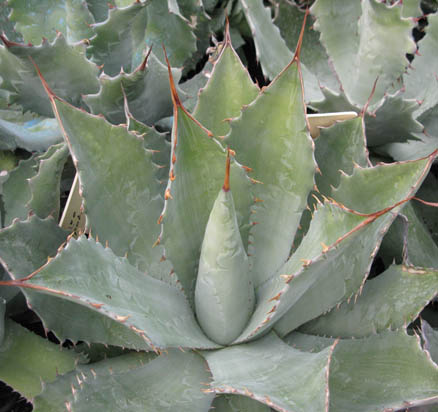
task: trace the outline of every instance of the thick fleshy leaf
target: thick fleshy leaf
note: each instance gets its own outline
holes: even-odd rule
[[[55,38],[58,31],[62,33],[66,36],[68,43],[75,43],[91,36],[93,34],[90,24],[95,22],[93,16],[88,9],[87,2],[83,1],[67,0],[32,0],[28,1],[18,0],[11,0],[7,3],[12,9],[10,17],[11,21],[16,22],[15,29],[19,31],[24,37],[24,41],[36,44],[40,44],[44,37],[51,41]],[[12,41],[17,39],[10,38]]]
[[[142,54],[145,48],[144,41],[144,36],[147,20],[146,7],[147,3],[137,2],[131,3],[130,6],[122,8],[110,8],[109,11],[108,19],[103,22],[95,24],[93,28],[96,34],[90,41],[90,46],[87,51],[90,53],[94,62],[99,65],[104,65],[104,72],[111,76],[115,76],[122,70],[129,72],[137,65],[142,58]]]
[[[419,121],[415,119],[415,112],[418,108],[418,104],[416,101],[403,99],[403,95],[399,93],[392,95],[386,95],[373,110],[373,113],[369,113],[365,114],[365,124],[367,143],[368,146],[376,147],[391,142],[405,142],[411,139],[418,139],[417,133],[421,133],[424,127]],[[357,111],[358,109],[348,101],[345,95],[341,93],[337,94],[327,89],[323,89],[324,96],[324,100],[320,102],[312,103],[312,107],[322,112]],[[422,156],[412,157],[413,160]]]
[[[294,331],[283,337],[283,341],[293,347],[299,350],[307,352],[319,352],[324,349],[331,346],[335,343],[336,339],[335,338],[331,338],[313,335],[304,334],[297,331]]]
[[[425,27],[426,35],[418,44],[420,53],[416,55],[412,63],[412,68],[404,78],[406,90],[404,97],[415,99],[421,103],[416,112],[417,117],[434,107],[438,105],[438,57],[436,53],[436,45],[438,41],[438,14],[430,14],[427,19],[428,25]]]
[[[222,395],[216,396],[212,404],[215,412],[268,412],[272,411],[270,407],[262,403],[243,395],[235,395],[231,394],[229,395]]]
[[[299,329],[304,333],[345,338],[350,337],[364,337],[390,329],[394,330],[407,325],[413,321],[421,311],[438,293],[438,270],[401,266],[392,266],[380,275],[366,282],[360,295],[353,301],[345,302],[328,313],[304,325]]]
[[[60,245],[65,242],[68,233],[61,229],[51,217],[43,220],[35,216],[31,216],[27,221],[17,221],[8,227],[0,231],[0,259],[1,263],[13,279],[20,279],[30,274],[45,263],[50,256],[55,256]]]
[[[168,82],[167,68],[151,53],[144,61],[133,73],[127,74],[123,72],[114,77],[110,77],[103,73],[99,78],[101,88],[98,94],[85,96],[84,100],[94,114],[102,114],[113,124],[126,123],[124,103],[124,95],[126,96],[128,107],[134,118],[149,125],[153,124],[162,118],[172,115],[172,102]],[[177,69],[173,69],[173,75],[178,83],[181,76],[181,70]]]
[[[239,336],[251,316],[254,306],[254,286],[251,280],[249,270],[249,263],[239,231],[232,194],[226,186],[230,183],[226,181],[214,204],[208,220],[202,245],[195,291],[195,303],[197,319],[205,333],[215,342],[225,345],[230,343]],[[226,172],[226,180],[229,173],[229,168]],[[229,167],[229,158],[226,165]]]
[[[44,218],[50,215],[57,217],[59,213],[60,203],[60,185],[61,175],[63,168],[68,156],[68,150],[65,144],[61,143],[50,147],[46,153],[21,161],[18,166],[9,173],[9,178],[3,185],[4,219],[4,226],[10,225],[15,218],[25,220],[30,212],[36,214],[40,217]]]
[[[194,110],[193,115],[197,120],[211,131],[215,136],[225,136],[230,130],[228,119],[239,116],[241,107],[252,102],[258,94],[259,89],[252,81],[247,71],[242,64],[239,58],[231,45],[228,33],[224,45],[219,57],[214,64],[212,74],[204,89],[201,89],[197,104]]]
[[[53,0],[9,0],[8,5],[12,10],[10,17],[11,21],[15,22],[15,29],[23,35],[25,42],[30,42],[36,44],[40,44],[43,38],[48,38],[51,42],[56,36],[56,30],[60,31],[65,33],[66,26],[65,13],[65,1]]]
[[[407,203],[402,212],[403,216],[397,218],[384,238],[378,254],[384,261],[385,265],[389,266],[394,260],[398,263],[407,263],[416,266],[422,266],[430,268],[438,268],[438,247],[432,238],[430,233],[417,214],[411,201]],[[402,261],[406,258],[406,262]]]
[[[159,168],[157,172],[157,177],[162,184],[166,183],[169,175],[171,146],[169,141],[166,138],[166,133],[160,133],[154,128],[144,124],[135,119],[128,113],[127,117],[128,125],[128,130],[142,137],[144,141],[144,147],[148,150],[152,150],[152,160]]]
[[[413,202],[414,209],[418,215],[429,231],[434,241],[438,244],[438,217],[436,212],[436,208],[426,205],[420,202]],[[421,199],[431,202],[438,202],[438,178],[431,172],[426,178],[419,190],[417,195]]]
[[[295,329],[303,323],[325,312],[339,302],[355,293],[360,286],[374,257],[373,253],[380,236],[379,231],[387,228],[392,217],[387,215],[374,222],[368,221],[364,218],[348,212],[335,205],[327,203],[314,212],[309,230],[290,260],[281,268],[278,274],[257,289],[257,307],[251,320],[238,341],[254,338],[277,322],[274,327],[279,334],[284,335]],[[362,254],[354,253],[360,242]]]
[[[102,316],[114,320],[141,337],[151,348],[184,347],[210,348],[217,347],[204,336],[196,322],[184,294],[177,288],[140,272],[128,262],[126,258],[119,258],[108,249],[93,240],[81,236],[78,241],[72,238],[60,253],[25,281],[15,283],[15,285],[40,293],[47,294],[84,306],[97,312]],[[111,322],[106,325],[111,327]]]
[[[255,43],[257,55],[266,76],[271,79],[275,78],[292,59],[294,55],[289,49],[281,36],[278,28],[274,25],[271,15],[271,9],[263,5],[263,1],[259,0],[239,0],[244,12]],[[316,78],[304,65],[302,66],[305,91],[306,101],[319,100],[323,97]]]
[[[258,335],[278,321],[274,327],[281,335],[285,335],[302,324],[324,313],[339,303],[351,297],[357,292],[367,276],[381,240],[395,217],[398,202],[403,201],[413,195],[429,170],[433,157],[414,162],[388,165],[365,169],[355,168],[352,177],[342,175],[339,186],[331,195],[340,202],[345,202],[350,209],[358,209],[362,212],[372,214],[364,216],[335,204],[326,203],[319,206],[314,215],[308,232],[298,248],[277,274],[257,290],[258,303],[252,319],[238,341],[250,339]],[[375,192],[381,183],[386,189],[380,191],[380,196],[375,196]],[[359,243],[361,250],[360,254],[356,253]],[[360,196],[353,202],[353,195]]]
[[[423,339],[424,343],[424,348],[429,352],[432,359],[435,363],[438,363],[438,332],[431,327],[425,320],[421,320],[421,335]]]
[[[376,148],[378,153],[382,153],[400,161],[411,160],[424,156],[426,156],[438,148],[438,104],[436,106],[423,114],[418,119],[424,126],[424,133],[414,133],[413,137],[418,140],[412,140],[402,143],[398,143],[396,142],[387,144],[381,147]]]
[[[327,129],[322,129],[319,138],[315,140],[315,158],[319,168],[320,172],[315,175],[316,184],[319,192],[326,196],[330,196],[331,192],[331,187],[338,187],[340,178],[341,171],[347,174],[351,174],[355,164],[366,168],[368,158],[366,146],[366,141],[362,123],[362,117],[339,123]]]
[[[36,175],[38,163],[35,155],[27,159],[20,161],[17,167],[9,172],[9,176],[2,186],[2,198],[4,206],[4,213],[2,217],[2,227],[10,225],[15,218],[26,219],[29,211],[26,206],[31,197],[31,191],[27,180]]]
[[[60,209],[60,192],[61,176],[69,154],[68,147],[64,142],[58,145],[51,146],[45,155],[39,157],[39,166],[38,173],[29,179],[29,185],[31,193],[30,202],[26,205],[31,213],[34,213],[42,219],[50,215],[58,220]]]
[[[210,391],[217,393],[230,393],[244,395],[266,404],[277,410],[282,411],[306,412],[310,410],[319,411],[325,410],[327,399],[326,391],[327,387],[328,371],[332,349],[328,348],[316,354],[302,352],[292,348],[284,343],[273,333],[255,342],[232,347],[217,351],[202,353],[207,361],[213,376],[213,380]]]
[[[388,332],[362,339],[348,340],[341,340],[335,348],[333,353],[329,375],[330,411],[341,412],[354,410],[358,412],[370,412],[388,410],[397,410],[437,402],[438,398],[438,368],[421,348],[418,337],[409,336],[403,331],[398,332]]]
[[[88,8],[87,2],[79,2],[75,0],[66,0],[65,6],[66,8],[66,37],[68,42],[73,43],[81,41],[81,40],[90,38],[94,33],[91,25],[95,22],[94,18]]]
[[[0,69],[3,79],[1,87],[11,93],[11,102],[21,104],[24,110],[29,110],[47,117],[53,117],[52,111],[49,100],[42,86],[35,69],[29,57],[33,59],[46,77],[54,92],[74,105],[81,106],[82,94],[96,93],[99,88],[97,77],[98,67],[85,58],[85,44],[68,45],[63,35],[59,32],[52,44],[45,40],[40,46],[35,46],[7,42],[3,39],[6,47],[0,46]]]
[[[87,217],[87,225],[103,243],[108,242],[112,250],[121,257],[128,252],[128,259],[142,271],[146,270],[151,275],[173,283],[170,274],[171,269],[167,262],[159,263],[164,251],[159,247],[152,247],[160,232],[160,226],[156,223],[162,209],[163,203],[161,186],[156,176],[157,166],[152,163],[152,152],[145,149],[143,139],[130,133],[126,127],[110,125],[104,118],[91,115],[73,107],[57,98],[52,97],[55,112],[65,135],[78,171],[85,213]],[[103,205],[112,205],[104,208]]]
[[[223,183],[226,155],[220,143],[209,135],[209,132],[193,119],[180,104],[175,104],[174,115],[174,124],[172,134],[172,162],[169,181],[165,196],[166,200],[163,212],[163,225],[161,238],[166,250],[166,256],[170,259],[190,301],[193,296],[202,241],[204,237],[205,229],[213,204]],[[237,219],[242,239],[245,246],[248,240],[248,226],[250,206],[253,202],[249,190],[251,183],[242,167],[236,163],[232,161],[230,173],[230,183],[234,198]],[[180,248],[183,243],[185,248]]]
[[[319,33],[313,29],[313,19],[309,18],[306,23],[304,35],[304,46],[301,51],[300,58],[301,63],[316,77],[319,85],[335,91],[340,91],[340,84],[332,68],[329,63],[329,59],[326,52],[319,39]],[[297,45],[304,15],[303,11],[294,3],[283,0],[278,4],[279,9],[275,13],[274,21],[275,25],[279,27],[281,36],[283,37],[289,49],[294,50]],[[307,88],[306,77],[307,71],[303,70],[304,83],[305,93]],[[321,92],[312,95],[312,101],[319,97],[322,97]]]
[[[379,101],[387,91],[403,74],[408,64],[406,53],[413,53],[416,47],[411,35],[414,24],[410,19],[401,18],[401,6],[389,7],[382,3],[372,0],[366,0],[359,2],[353,2],[346,0],[334,3],[326,0],[318,0],[311,8],[312,13],[317,19],[314,26],[321,34],[321,41],[332,61],[346,94],[351,102],[361,107],[367,102],[376,79],[378,78],[375,92],[371,102],[375,103]]]
[[[365,117],[367,142],[368,146],[375,147],[384,144],[395,142],[404,142],[410,139],[418,139],[417,134],[422,132],[424,128],[422,124],[416,119],[415,113],[418,107],[417,101],[403,99],[401,94],[395,95],[388,95],[375,110],[375,115],[369,115]],[[422,156],[411,157],[412,161]],[[432,150],[424,155],[425,156],[432,152]]]
[[[174,10],[170,10],[167,1],[152,1],[146,9],[147,13],[146,42],[149,46],[153,46],[156,52],[158,57],[164,61],[164,57],[162,51],[162,45],[165,45],[169,60],[172,66],[180,67],[197,50],[196,43],[196,39],[189,21],[184,18],[180,15],[174,13]]]
[[[191,113],[194,109],[198,100],[198,95],[201,89],[205,86],[211,75],[212,65],[209,60],[205,65],[203,69],[192,78],[179,85],[179,86],[187,96],[187,98],[184,103],[185,108]]]
[[[110,7],[115,6],[116,6],[115,0],[87,0],[87,6],[89,10],[92,14],[93,15],[96,22],[100,22],[104,21],[108,18],[108,14]]]
[[[49,146],[62,142],[62,135],[57,122],[55,119],[42,119],[29,121],[22,124],[10,122],[2,119],[0,119],[0,133],[1,135],[0,150],[15,150],[17,147],[22,148],[30,152],[37,151],[41,152],[47,150]]]
[[[37,312],[47,329],[53,331],[60,340],[69,339],[74,342],[81,340],[88,342],[99,342],[138,349],[149,349],[149,345],[139,336],[118,322],[110,319],[90,309],[56,297],[39,294],[29,289],[24,289],[28,304]],[[24,222],[18,221],[0,232],[0,254],[1,262],[13,279],[19,279],[27,276],[42,266],[47,261],[47,257],[55,256],[59,247],[66,239],[68,233],[61,229],[52,218],[41,220],[33,215],[29,220]],[[18,288],[7,286],[2,286],[1,292],[3,296],[13,290],[18,293]],[[8,276],[3,280],[11,280]],[[88,327],[93,323],[93,328]]]
[[[77,370],[61,377],[55,383],[47,385],[43,393],[34,400],[35,412],[58,412],[66,409],[73,412],[87,412],[92,408],[102,408],[109,412],[142,412],[148,410],[173,411],[177,410],[183,412],[208,411],[214,396],[201,392],[205,385],[210,379],[210,375],[205,367],[205,363],[200,356],[192,352],[183,353],[176,350],[170,350],[169,352],[153,359],[148,354],[130,354],[95,363],[89,366],[79,366]]]
[[[4,340],[0,345],[0,379],[29,399],[40,393],[42,389],[43,382],[51,382],[55,380],[58,375],[73,370],[80,357],[76,352],[63,348],[33,333],[11,320],[7,320],[5,324],[6,328]]]
[[[252,195],[258,200],[252,208],[250,236],[251,243],[247,251],[254,256],[250,258],[255,286],[259,285],[272,276],[287,259],[302,213],[306,206],[307,196],[313,186],[316,166],[313,156],[313,143],[307,130],[298,63],[292,62],[259,96],[256,100],[247,107],[239,118],[231,122],[231,132],[226,141],[235,152],[237,161],[250,168],[250,176],[260,182],[252,186]]]

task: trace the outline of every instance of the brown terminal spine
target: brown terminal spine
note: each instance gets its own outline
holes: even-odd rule
[[[222,186],[223,191],[228,192],[230,189],[230,154],[231,150],[227,148],[227,153],[226,166],[224,183],[223,188]]]

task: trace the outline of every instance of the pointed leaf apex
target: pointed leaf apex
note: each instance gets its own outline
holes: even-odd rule
[[[294,56],[292,60],[293,61],[299,61],[302,43],[303,41],[304,33],[306,25],[307,17],[309,13],[309,9],[307,6],[303,21],[300,33],[299,38]]]
[[[36,70],[42,84],[50,100],[52,100],[57,97],[53,91],[52,91],[42,74],[39,68],[31,56],[29,56],[29,59],[34,66]]]
[[[177,92],[172,73],[170,63],[168,59],[167,53],[165,48],[163,44],[163,46],[164,54],[168,69],[169,79],[170,86],[171,90],[172,99],[174,106],[178,107],[183,107]]]
[[[144,71],[146,67],[148,59],[150,55],[152,50],[152,46],[151,46],[148,51],[143,61],[140,65],[136,70],[137,71]]]
[[[364,117],[366,112],[367,112],[368,108],[376,90],[377,83],[379,79],[379,77],[377,77],[373,85],[373,87],[367,101],[359,114],[359,117]]]
[[[225,32],[225,40],[224,45],[225,47],[229,45],[230,47],[231,45],[231,41],[230,30],[228,14],[226,14],[225,19],[226,17]]]
[[[223,187],[223,191],[228,192],[230,189],[230,181],[229,183],[230,175],[230,152],[233,152],[229,149],[227,149],[227,153],[226,166],[224,183]]]

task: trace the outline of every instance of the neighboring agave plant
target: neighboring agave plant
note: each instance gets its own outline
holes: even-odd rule
[[[134,119],[125,100],[126,125],[117,125],[77,108],[57,96],[40,76],[78,172],[89,234],[73,238],[57,227],[53,219],[44,215],[13,222],[0,232],[1,262],[13,280],[0,282],[1,287],[21,287],[29,306],[40,316],[45,327],[62,341],[87,342],[90,364],[80,364],[71,350],[45,354],[50,349],[33,346],[33,376],[26,381],[22,377],[27,371],[15,367],[24,353],[13,341],[24,343],[26,339],[14,325],[6,329],[1,355],[10,362],[0,368],[4,380],[33,401],[35,411],[141,410],[206,411],[213,406],[220,411],[387,411],[438,403],[438,378],[436,332],[423,323],[424,347],[418,336],[407,334],[407,327],[438,291],[438,270],[395,264],[377,278],[365,281],[385,233],[408,201],[412,200],[434,161],[437,153],[412,161],[371,166],[366,149],[362,115],[324,130],[314,143],[309,136],[299,60],[302,36],[293,59],[267,87],[260,90],[252,81],[232,47],[228,32],[206,87],[202,91],[192,115],[184,108],[168,67],[173,105],[173,124],[170,154],[159,133]],[[48,381],[42,390],[35,369],[45,362],[51,371],[38,374]],[[114,348],[103,361],[94,355],[108,352],[100,344]],[[59,366],[59,374],[71,370],[55,379],[52,372]],[[160,182],[167,166],[169,178]]]

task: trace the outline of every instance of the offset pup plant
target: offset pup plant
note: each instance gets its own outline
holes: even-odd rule
[[[78,172],[89,236],[70,237],[44,265],[31,253],[21,257],[18,245],[32,241],[52,254],[65,236],[49,219],[32,218],[15,222],[0,233],[3,250],[2,262],[13,280],[0,282],[4,286],[21,288],[28,303],[60,340],[88,342],[90,359],[97,344],[127,349],[126,353],[111,353],[107,359],[78,365],[71,371],[44,385],[42,392],[27,390],[36,411],[83,411],[93,409],[113,411],[175,410],[182,411],[232,410],[251,411],[360,411],[395,410],[438,402],[438,369],[418,337],[407,335],[406,327],[437,293],[438,271],[396,264],[374,280],[365,283],[382,238],[404,205],[415,196],[437,153],[412,161],[370,166],[365,145],[363,115],[328,128],[314,143],[309,135],[300,66],[301,35],[295,56],[269,86],[260,90],[252,81],[232,47],[228,32],[211,76],[192,114],[185,109],[174,84],[172,70],[168,69],[173,106],[173,125],[167,184],[160,181],[165,163],[157,164],[157,148],[163,136],[134,119],[125,101],[126,125],[112,125],[105,119],[74,107],[56,95],[39,73]],[[433,346],[432,332],[424,326],[428,344]],[[24,393],[27,387],[17,379],[15,388]],[[303,217],[310,194],[308,224]],[[52,227],[43,233],[37,226]]]

